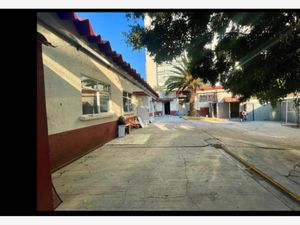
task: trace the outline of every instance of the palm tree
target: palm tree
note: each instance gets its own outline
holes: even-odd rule
[[[166,81],[164,85],[166,89],[166,94],[174,90],[176,90],[177,94],[182,92],[185,91],[189,91],[190,95],[189,94],[190,110],[190,115],[195,115],[194,103],[195,101],[197,87],[201,86],[204,82],[199,78],[195,79],[191,73],[189,67],[190,61],[186,56],[182,58],[182,62],[178,66],[174,66],[175,71],[174,69],[172,72],[177,75],[174,75],[169,77]]]

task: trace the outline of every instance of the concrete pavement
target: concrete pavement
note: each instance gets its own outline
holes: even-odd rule
[[[284,126],[277,122],[259,121],[261,122],[242,122],[244,123],[228,121],[223,123],[209,123],[201,121],[190,121],[194,124],[197,125],[198,129],[211,135],[227,146],[243,159],[244,159],[263,171],[292,192],[300,196],[300,168],[293,169],[296,163],[300,161],[300,129]]]
[[[210,146],[211,136],[195,124],[177,117],[171,117],[158,118],[156,122],[145,128],[135,130],[129,135],[121,139],[116,139],[58,171],[53,174],[53,183],[63,202],[56,210],[183,210],[271,210],[293,210],[293,205],[288,204],[259,182],[255,176],[235,160],[228,156],[220,149]]]

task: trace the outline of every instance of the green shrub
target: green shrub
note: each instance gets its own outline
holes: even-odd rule
[[[120,116],[118,119],[118,125],[126,125],[125,117],[124,116]]]

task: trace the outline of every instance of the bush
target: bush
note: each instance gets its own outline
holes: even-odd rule
[[[126,122],[124,117],[122,116],[121,115],[118,119],[118,125],[126,125]]]

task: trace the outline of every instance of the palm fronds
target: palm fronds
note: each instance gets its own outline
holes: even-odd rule
[[[183,57],[182,57],[182,59],[178,66],[174,66],[172,71],[171,69],[171,72],[175,74],[174,75],[169,77],[166,81],[164,85],[166,89],[167,94],[172,91],[176,89],[177,89],[177,93],[184,90],[189,89],[196,90],[197,86],[199,86],[202,84],[202,80],[198,79],[200,78],[194,79],[190,71],[189,66],[190,62],[187,56]]]

